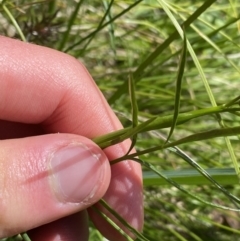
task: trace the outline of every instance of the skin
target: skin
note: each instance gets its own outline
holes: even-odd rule
[[[92,199],[85,206],[81,202],[76,204],[60,202],[55,197],[50,195],[50,188],[44,177],[32,182],[33,176],[40,177],[46,165],[48,151],[73,142],[82,142],[92,146],[95,151],[102,152],[90,139],[122,128],[121,124],[111,109],[84,66],[78,61],[69,55],[47,48],[33,45],[4,37],[0,37],[0,136],[1,140],[0,159],[0,237],[10,236],[30,229],[29,234],[32,240],[57,241],[63,241],[88,240],[88,215],[100,232],[110,240],[125,240],[119,233],[105,222],[94,210],[92,204],[103,210],[97,202],[102,197],[123,217],[136,229],[142,230],[143,220],[142,174],[140,165],[131,161],[125,161],[110,167],[109,161],[122,156],[127,152],[130,144],[129,140],[117,145],[106,148],[104,152],[107,157],[102,160],[102,169],[104,174],[103,181]],[[95,174],[93,169],[89,178]]]

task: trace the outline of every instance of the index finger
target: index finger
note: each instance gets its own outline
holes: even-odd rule
[[[83,65],[78,61],[70,56],[54,50],[29,44],[23,43],[19,41],[1,37],[0,40],[0,93],[0,119],[24,123],[41,123],[47,133],[60,132],[78,134],[92,139],[93,138],[113,131],[122,128],[121,124],[107,103],[104,97]],[[104,199],[122,216],[137,229],[141,229],[143,222],[142,199],[142,178],[140,166],[136,163],[130,161],[126,161],[113,166],[111,183]],[[123,156],[128,150],[130,142],[126,141],[122,143],[105,149],[105,152],[110,160]],[[103,232],[109,233],[109,228],[106,232],[105,224],[94,214],[91,215],[96,225]]]

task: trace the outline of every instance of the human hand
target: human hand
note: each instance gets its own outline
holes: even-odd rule
[[[88,228],[87,211],[98,230],[107,238],[111,240],[125,240],[120,234],[90,208],[94,204],[101,209],[97,201],[104,196],[109,205],[131,224],[136,229],[141,230],[143,223],[142,184],[141,167],[136,163],[129,160],[110,166],[108,161],[124,155],[128,150],[130,143],[127,141],[107,148],[103,151],[89,139],[123,128],[85,68],[75,59],[61,52],[3,37],[0,37],[0,135],[1,141],[0,152],[0,238],[31,230],[29,234],[33,241],[41,240],[48,241],[67,240],[65,241],[88,240]]]

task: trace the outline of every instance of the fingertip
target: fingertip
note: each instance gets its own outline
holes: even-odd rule
[[[70,134],[53,134],[48,135],[2,141],[1,146],[0,159],[3,160],[0,164],[0,191],[1,195],[0,204],[1,219],[0,220],[0,237],[12,236],[17,233],[45,224],[87,208],[97,202],[105,193],[108,187],[110,180],[110,169],[109,162],[103,151],[94,143],[90,140],[84,137]],[[24,218],[24,222],[20,221]]]

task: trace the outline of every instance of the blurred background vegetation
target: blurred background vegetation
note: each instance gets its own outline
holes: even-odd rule
[[[138,115],[139,122],[154,116],[162,116],[173,114],[175,108],[176,82],[183,41],[169,16],[169,10],[177,23],[183,26],[188,40],[194,51],[201,68],[197,67],[193,57],[188,53],[183,77],[179,112],[186,112],[214,106],[214,100],[217,105],[225,104],[239,95],[240,65],[240,2],[236,0],[201,1],[153,0],[134,1],[110,0],[93,1],[55,0],[32,1],[20,0],[12,1],[6,0],[0,2],[0,34],[56,49],[68,53],[84,63],[125,127],[131,125],[131,103],[126,85],[131,72],[136,80],[135,91],[139,110]],[[179,240],[214,241],[240,240],[240,217],[238,212],[211,207],[181,192],[177,188],[166,183],[152,172],[144,167],[145,225],[143,233],[148,240],[175,241]],[[180,146],[182,152],[207,170],[228,191],[237,197],[239,196],[239,181],[235,174],[233,161],[240,158],[239,136],[229,136],[230,149],[223,137],[184,144]],[[239,209],[239,205],[231,201],[226,195],[197,173],[197,171],[172,149],[145,154],[142,158],[166,175],[181,183],[185,189],[196,194],[206,201],[233,208]],[[226,127],[240,126],[238,113],[233,114],[225,113],[220,116],[208,115],[175,127],[171,141],[177,140],[188,135],[218,128],[220,121]],[[139,151],[162,144],[169,132],[169,128],[138,134],[136,147]],[[91,224],[90,240],[105,240]],[[183,24],[186,19],[191,19],[200,10],[200,15],[189,24]],[[206,9],[201,8],[205,3]]]

